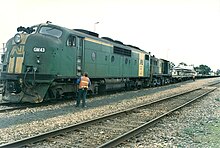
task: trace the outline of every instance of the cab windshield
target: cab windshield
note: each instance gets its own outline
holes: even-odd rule
[[[44,26],[40,28],[39,33],[46,35],[48,35],[59,38],[60,36],[61,38],[62,32],[61,30],[54,27],[46,26]]]

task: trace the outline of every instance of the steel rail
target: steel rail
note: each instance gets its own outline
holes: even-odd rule
[[[127,140],[132,137],[136,135],[145,130],[151,126],[156,123],[163,118],[172,113],[182,108],[187,105],[188,105],[198,99],[203,97],[216,89],[218,88],[214,88],[197,97],[171,110],[151,120],[134,129],[108,142],[103,144],[103,145],[98,146],[98,148],[105,148],[112,147],[116,146],[126,140]]]
[[[55,104],[66,103],[72,101],[70,100],[66,100],[62,102],[60,101],[48,102],[44,102],[37,104],[24,103],[24,104],[8,103],[0,103],[0,106],[5,106],[5,108],[0,109],[0,113],[12,111],[17,110],[21,109],[20,110],[28,108],[42,107]]]
[[[151,105],[164,101],[168,99],[174,98],[188,93],[202,89],[202,87],[199,88],[181,93],[177,94],[167,97],[154,101],[144,104],[131,108],[121,111],[110,114],[100,117],[94,118],[96,119],[89,120],[79,123],[65,127],[61,129],[54,130],[40,134],[35,136],[29,137],[16,141],[0,145],[1,148],[5,148],[18,147],[24,146],[30,143],[33,143],[47,139],[49,137],[53,137],[61,134],[66,132],[73,131],[80,128],[94,123],[99,122],[102,120],[110,119],[110,118],[119,116],[128,112],[130,112],[136,109],[138,109]]]
[[[220,81],[216,82],[206,85],[208,86],[212,86],[216,85],[220,83]]]
[[[21,110],[29,108],[33,108],[41,106],[44,106],[41,104],[29,104],[27,105],[23,104],[25,105],[18,104],[18,106],[15,105],[17,104],[3,104],[3,105],[5,108],[0,109],[0,113],[12,111],[17,110]]]
[[[23,106],[21,107],[9,107],[1,109],[0,108],[0,113],[11,111],[12,111],[20,109],[24,109],[29,108],[27,106]]]

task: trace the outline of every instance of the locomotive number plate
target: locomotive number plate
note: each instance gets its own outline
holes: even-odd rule
[[[34,47],[33,50],[35,52],[39,52],[43,53],[47,50],[45,48],[41,47]]]

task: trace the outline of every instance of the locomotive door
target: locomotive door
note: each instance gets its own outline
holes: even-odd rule
[[[77,53],[76,57],[77,55],[76,60],[77,60],[76,63],[76,72],[77,76],[81,76],[84,69],[84,65],[83,67],[84,63],[83,55],[84,53],[84,48],[83,44],[84,44],[83,38],[79,37],[77,37],[77,52],[75,53]]]

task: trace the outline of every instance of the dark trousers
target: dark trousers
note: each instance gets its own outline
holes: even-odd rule
[[[77,100],[76,105],[77,106],[81,105],[80,104],[81,98],[82,100],[82,107],[85,107],[86,103],[84,102],[86,101],[87,89],[79,89],[78,92],[78,96],[76,102]]]

